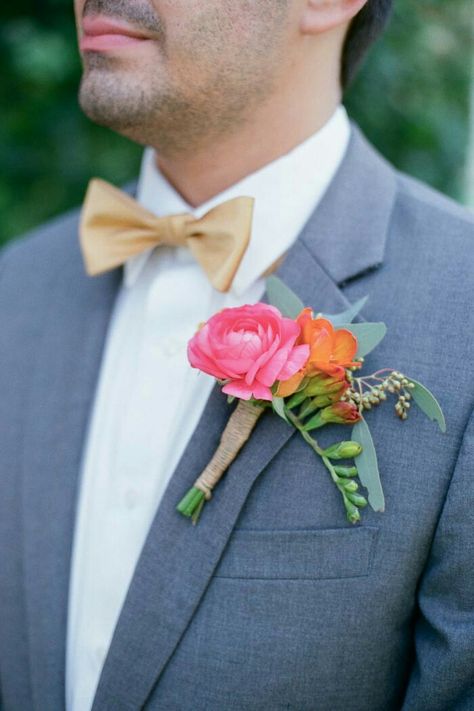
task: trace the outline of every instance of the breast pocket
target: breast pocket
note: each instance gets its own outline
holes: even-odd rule
[[[285,530],[257,530],[235,529],[215,574],[215,578],[276,580],[291,579],[332,579],[368,576],[370,572],[379,531],[378,527],[363,526],[356,528]]]

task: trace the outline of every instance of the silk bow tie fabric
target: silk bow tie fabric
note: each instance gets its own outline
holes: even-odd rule
[[[250,239],[254,200],[249,197],[239,197],[225,202],[212,209],[199,219],[188,213],[158,217],[144,208],[127,194],[101,179],[94,179],[89,184],[81,216],[80,241],[87,273],[92,276],[108,271],[121,265],[133,256],[157,246],[188,247],[206,274],[213,287],[222,292],[228,291],[247,248]]]

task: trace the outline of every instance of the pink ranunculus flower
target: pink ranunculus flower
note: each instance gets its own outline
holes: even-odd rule
[[[259,400],[272,400],[271,388],[276,381],[284,381],[290,378],[304,366],[309,356],[309,345],[294,345],[300,333],[300,327],[293,319],[283,317],[276,307],[261,303],[225,309],[210,318],[188,343],[188,358],[192,366],[220,380],[227,381],[222,392],[247,401],[252,397]]]

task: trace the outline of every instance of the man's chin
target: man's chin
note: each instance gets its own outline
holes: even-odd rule
[[[100,68],[86,70],[82,80],[79,93],[79,103],[82,110],[93,122],[119,132],[126,130],[134,123],[134,118],[142,112],[140,107],[143,102],[143,96],[140,92],[128,90],[125,81],[115,74]]]
[[[131,122],[126,110],[120,111],[117,106],[110,105],[112,103],[99,102],[91,99],[91,97],[81,95],[79,101],[80,107],[85,115],[93,122],[99,125],[110,129],[119,133],[126,131],[130,126]],[[123,118],[127,116],[127,120]]]

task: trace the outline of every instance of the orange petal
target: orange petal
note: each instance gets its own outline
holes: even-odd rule
[[[293,394],[298,388],[302,381],[305,376],[304,370],[302,370],[293,375],[292,377],[285,381],[279,383],[276,395],[279,397],[286,397]]]
[[[324,327],[317,334],[312,343],[310,358],[310,362],[316,361],[329,362],[333,351],[333,337],[331,332]]]
[[[356,337],[349,331],[345,329],[339,329],[334,333],[333,352],[333,360],[342,365],[349,365],[355,356],[358,346]]]
[[[297,342],[299,344],[303,344],[310,343],[310,341],[305,340],[305,337],[307,324],[311,324],[312,318],[313,313],[311,308],[307,307],[301,311],[296,320],[298,325],[300,326],[301,332]]]
[[[305,307],[300,313],[297,318],[296,320],[302,327],[307,320],[313,320],[312,315],[313,317],[313,312],[311,308],[309,307]]]
[[[324,330],[332,334],[334,333],[334,328],[332,323],[328,320],[321,317],[313,320],[313,327],[315,331],[320,330]]]
[[[340,378],[342,382],[346,375],[345,370],[342,366],[327,362],[317,361],[311,364],[311,368],[307,374],[313,376],[318,372],[323,373],[330,376]]]

